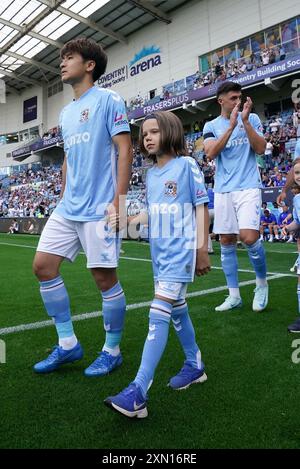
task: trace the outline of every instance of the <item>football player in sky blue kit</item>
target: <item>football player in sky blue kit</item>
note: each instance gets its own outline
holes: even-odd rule
[[[221,305],[216,307],[216,311],[226,311],[242,305],[238,282],[238,266],[236,249],[237,235],[247,248],[250,260],[256,273],[256,286],[252,309],[259,312],[266,308],[268,301],[268,287],[266,277],[266,266],[264,249],[259,238],[261,195],[261,182],[255,154],[264,154],[266,144],[263,134],[263,129],[259,117],[251,112],[252,104],[251,99],[248,97],[240,113],[241,97],[241,87],[238,83],[230,82],[224,82],[217,90],[217,100],[221,107],[221,116],[205,124],[203,132],[205,152],[208,158],[216,160],[215,191],[215,206],[214,233],[219,234],[221,242],[221,256],[222,266],[229,290],[229,295]]]
[[[58,336],[58,344],[48,357],[34,366],[35,372],[40,373],[52,372],[64,364],[81,359],[84,354],[75,334],[72,323],[68,293],[59,272],[61,263],[66,259],[73,262],[81,249],[86,253],[87,264],[102,295],[103,318],[106,337],[104,346],[98,357],[85,371],[85,376],[100,376],[108,373],[120,365],[122,361],[119,345],[123,328],[126,307],[124,294],[116,275],[120,246],[120,237],[110,232],[105,216],[113,210],[119,211],[123,209],[119,200],[126,194],[131,173],[132,153],[130,130],[123,100],[115,92],[95,87],[94,82],[106,71],[107,57],[101,46],[85,37],[67,42],[61,51],[61,69],[62,81],[73,86],[74,100],[63,108],[60,117],[60,126],[64,141],[65,159],[63,165],[63,184],[61,200],[45,227],[39,242],[33,266],[34,271],[40,282],[40,292],[48,315],[53,319]]]
[[[147,392],[152,383],[155,370],[164,351],[167,342],[170,322],[172,321],[186,358],[183,366],[177,375],[170,379],[169,386],[176,390],[188,388],[192,383],[201,383],[207,379],[199,348],[195,339],[195,332],[188,311],[188,307],[185,299],[188,282],[193,282],[194,274],[205,275],[210,269],[210,262],[208,256],[208,236],[209,218],[207,206],[208,199],[205,188],[203,176],[195,160],[184,157],[185,151],[183,128],[179,118],[171,112],[155,112],[145,118],[140,131],[140,146],[143,153],[149,155],[156,164],[147,172],[147,203],[148,213],[143,213],[134,219],[135,224],[149,220],[149,237],[155,284],[155,296],[150,308],[149,321],[149,331],[144,347],[141,364],[134,381],[120,393],[105,400],[105,404],[128,417],[147,418]]]
[[[298,158],[293,161],[293,170],[295,190],[292,191],[296,193],[293,200],[293,218],[294,220],[283,228],[282,233],[284,235],[290,234],[300,229],[300,161]],[[299,252],[297,264],[298,284],[297,288],[298,304],[298,312],[300,316],[300,254]],[[299,315],[295,322],[288,326],[288,331],[294,333],[300,333],[300,317]]]

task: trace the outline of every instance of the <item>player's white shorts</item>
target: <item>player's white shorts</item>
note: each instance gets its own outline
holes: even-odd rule
[[[170,299],[174,300],[185,299],[188,284],[186,283],[171,282],[159,281],[155,281],[155,294]]]
[[[249,189],[227,193],[215,193],[214,206],[214,225],[213,232],[217,234],[238,234],[240,229],[250,229],[259,231],[261,210],[261,191],[258,187],[254,189]]]
[[[93,268],[103,267],[106,268],[117,268],[120,250],[121,240],[118,234],[111,232],[105,220],[86,222],[79,222],[66,219],[54,213],[49,219],[43,231],[38,244],[37,251],[42,252],[49,253],[61,256],[72,262],[73,262],[82,248],[87,258],[87,268]]]

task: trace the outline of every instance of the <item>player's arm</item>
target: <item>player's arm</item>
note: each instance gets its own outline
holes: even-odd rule
[[[251,146],[254,151],[259,155],[264,154],[266,146],[266,141],[263,136],[259,135],[249,121],[250,114],[253,104],[251,99],[248,96],[244,105],[243,110],[241,114],[242,121],[249,140]],[[259,120],[258,118],[257,116],[257,120]]]
[[[64,190],[65,190],[66,180],[67,164],[66,160],[66,156],[65,154],[62,168],[62,185],[60,195],[60,200],[63,196]]]
[[[112,137],[113,142],[116,146],[118,150],[118,174],[116,191],[114,199],[112,203],[114,207],[115,212],[125,219],[125,209],[126,195],[128,190],[132,167],[133,153],[130,133],[124,132],[116,135]]]
[[[231,136],[233,131],[237,124],[237,120],[239,111],[239,104],[237,104],[233,110],[230,117],[230,123],[229,127],[226,131],[220,138],[216,139],[212,139],[209,137],[213,137],[213,134],[208,133],[204,133],[203,138],[204,136],[204,149],[205,153],[209,160],[213,160],[222,152]],[[209,140],[205,140],[209,138]]]
[[[196,215],[197,237],[196,265],[196,275],[199,276],[207,274],[211,270],[210,261],[208,253],[208,247],[209,225],[209,216],[208,205],[206,204],[196,205]]]

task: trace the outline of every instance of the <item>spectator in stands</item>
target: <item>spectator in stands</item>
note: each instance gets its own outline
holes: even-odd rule
[[[279,51],[280,57],[280,61],[285,59],[286,55],[286,53],[285,49],[283,45],[282,44]]]
[[[8,234],[15,234],[19,232],[19,224],[15,218],[9,228]]]
[[[286,180],[283,176],[281,172],[277,172],[274,179],[274,184],[273,182],[274,187],[283,187],[285,184]]]
[[[279,215],[278,220],[278,227],[280,231],[287,225],[291,223],[293,219],[291,211],[290,212],[288,205],[284,204],[283,202],[282,209],[282,213]],[[289,243],[293,242],[293,236],[290,232],[287,242]],[[281,238],[284,242],[287,238],[287,235],[282,235]]]
[[[272,165],[272,161],[273,145],[270,138],[266,138],[266,143],[267,141],[265,152],[265,157],[266,169],[268,170],[270,169]]]
[[[276,217],[271,213],[269,209],[265,209],[264,214],[261,218],[260,225],[260,240],[262,241],[264,240],[264,236],[266,233],[267,235],[266,230],[268,230],[269,238],[268,242],[273,242],[275,233],[275,240],[279,240]]]

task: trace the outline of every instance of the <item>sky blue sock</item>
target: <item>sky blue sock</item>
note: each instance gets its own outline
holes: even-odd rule
[[[141,364],[135,379],[134,382],[142,388],[142,393],[146,396],[148,390],[152,383],[155,370],[164,351],[168,339],[169,327],[172,309],[172,305],[165,301],[155,298],[151,304],[149,318],[149,330],[147,338],[145,342],[142,357]]]
[[[119,346],[121,339],[123,329],[124,325],[124,321],[126,310],[126,302],[124,293],[122,287],[118,281],[111,289],[100,293],[102,293],[103,304],[102,308],[103,310],[103,314],[104,328],[106,332],[106,336],[105,343],[103,349],[107,349],[111,350]]]
[[[59,339],[65,339],[74,335],[74,331],[71,319],[70,304],[68,294],[61,276],[59,276],[52,280],[40,282],[40,292],[48,315],[53,318]]]
[[[65,339],[70,337],[74,335],[74,331],[72,321],[70,320],[62,323],[55,323],[55,326],[60,340],[61,339]]]
[[[221,256],[222,268],[224,272],[226,279],[228,288],[239,288],[238,283],[238,262],[237,257],[236,244],[226,245],[221,244]]]
[[[178,301],[174,303],[171,317],[173,324],[175,330],[181,344],[186,357],[186,363],[196,368],[201,369],[201,354],[196,342],[195,337],[195,331],[188,312],[188,305],[184,299]]]
[[[259,280],[264,280],[266,281],[267,272],[266,271],[266,265],[265,252],[262,244],[259,238],[254,244],[250,245],[245,245],[248,251],[249,258],[252,265],[254,269],[256,274],[256,278]]]

